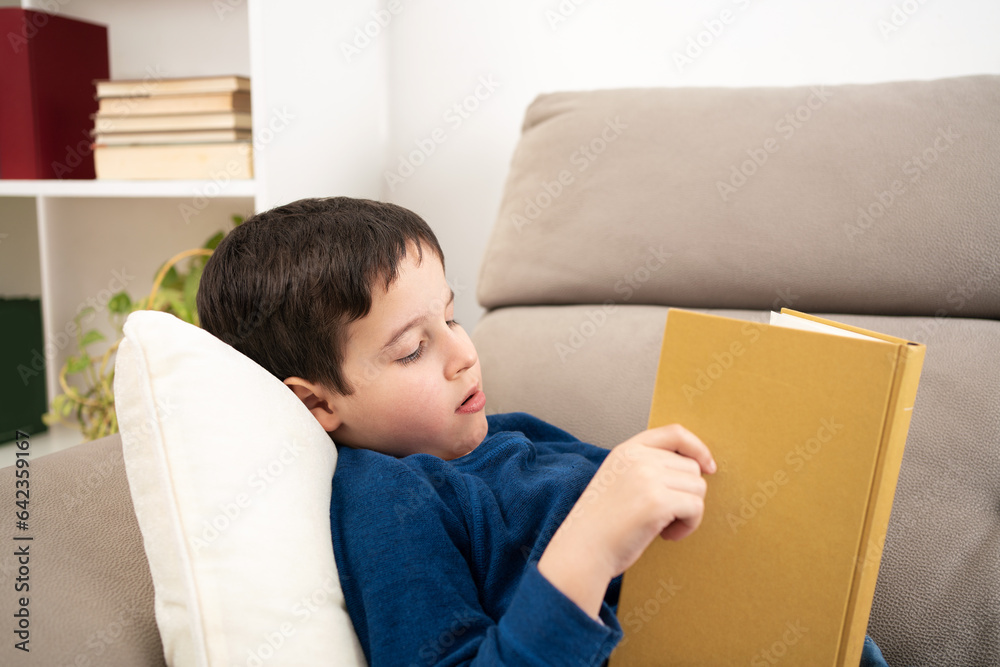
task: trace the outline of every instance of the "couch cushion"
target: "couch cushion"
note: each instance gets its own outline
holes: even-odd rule
[[[1000,75],[939,80],[857,85],[777,88],[663,88],[557,93],[539,96],[528,109],[478,283],[479,301],[487,308],[511,305],[595,303],[668,304],[673,306],[762,309],[789,306],[801,311],[1000,317],[1000,88]]]
[[[116,359],[114,387],[127,476],[155,591],[155,615],[168,663],[175,666],[230,664],[314,664],[363,665],[365,660],[344,601],[334,557],[330,525],[331,482],[336,464],[336,449],[330,437],[291,390],[263,368],[207,332],[163,312],[137,311],[128,316]]]
[[[823,315],[832,319],[925,343],[927,351],[888,532],[869,628],[891,665],[998,665],[1000,660],[1000,448],[1000,322],[973,319]],[[667,308],[617,305],[613,308],[589,306],[503,308],[484,315],[473,335],[482,366],[489,413],[520,410],[532,413],[592,443],[610,447],[646,428]],[[702,310],[766,323],[767,312],[720,310]]]
[[[108,667],[158,666],[166,665],[154,616],[153,586],[126,479],[120,437],[116,435],[29,460],[30,486],[29,551],[29,572],[30,654],[14,649],[12,635],[0,645],[0,665],[100,665]],[[13,614],[17,568],[12,536],[23,533],[14,530],[14,520],[5,522],[6,547],[0,559],[0,584],[5,592],[4,609]],[[0,488],[7,507],[14,507],[15,467],[0,469]]]

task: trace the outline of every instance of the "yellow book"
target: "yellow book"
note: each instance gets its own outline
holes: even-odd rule
[[[130,115],[156,115],[180,113],[203,113],[232,111],[243,112],[251,112],[251,98],[249,92],[225,92],[216,93],[177,95],[162,95],[143,97],[126,97],[104,98],[99,99],[98,113],[107,117],[122,117]]]
[[[252,134],[250,130],[221,129],[215,130],[172,131],[156,132],[127,132],[106,134],[92,133],[94,144],[105,146],[163,144],[219,143],[232,142],[251,142]]]
[[[210,76],[162,79],[153,77],[142,79],[95,80],[96,98],[115,97],[144,97],[160,95],[194,94],[220,92],[238,92],[250,90],[250,81],[247,77],[235,75],[225,75],[221,76]]]
[[[648,426],[680,423],[698,435],[711,449],[720,470],[709,477],[703,524],[691,535],[677,543],[656,539],[624,576],[617,614],[626,635],[611,657],[611,667],[748,665],[752,666],[856,667],[859,663],[896,484],[925,351],[924,345],[784,309],[768,325],[674,309],[668,315]]]
[[[126,180],[147,179],[210,179],[227,182],[231,179],[253,179],[252,145],[248,142],[142,145],[111,146],[95,144],[94,151],[96,175],[98,179]]]
[[[141,115],[94,114],[95,123],[94,134],[104,134],[127,132],[184,131],[230,129],[251,129],[252,119],[250,112],[223,112],[180,114]]]

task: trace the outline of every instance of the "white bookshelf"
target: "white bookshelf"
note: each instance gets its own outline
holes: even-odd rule
[[[7,197],[133,197],[140,198],[163,197],[193,198],[199,196],[211,195],[215,197],[250,198],[256,194],[256,182],[252,180],[234,180],[224,184],[208,180],[132,181],[110,180],[0,180],[0,196]]]
[[[380,6],[379,0],[361,0],[347,5],[316,0],[137,0],[77,0],[58,4],[58,13],[108,26],[111,78],[146,78],[151,72],[165,78],[233,74],[251,77],[255,179],[218,181],[0,180],[0,297],[41,297],[49,401],[58,390],[57,373],[73,350],[65,341],[67,329],[83,304],[104,303],[123,275],[130,278],[125,286],[134,299],[147,295],[157,266],[177,252],[200,245],[219,229],[229,229],[232,214],[246,215],[303,197],[341,195],[380,198],[386,142],[386,39],[374,44],[352,63],[346,62],[338,46]],[[91,324],[110,337],[115,335],[104,310]],[[22,7],[47,12],[46,0],[21,0]]]

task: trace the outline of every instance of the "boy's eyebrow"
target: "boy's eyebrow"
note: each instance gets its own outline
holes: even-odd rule
[[[389,341],[380,349],[383,353],[393,346],[404,334],[419,323],[426,319],[426,314],[414,318],[397,330]],[[449,288],[449,298],[444,307],[446,309],[454,302],[455,296],[454,291]]]

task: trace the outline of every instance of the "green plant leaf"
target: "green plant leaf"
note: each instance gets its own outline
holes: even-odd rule
[[[100,331],[93,329],[83,334],[80,346],[82,348],[95,342],[107,339]]]
[[[190,322],[191,317],[182,294],[179,289],[163,289],[158,294],[158,303],[154,305],[154,309],[170,313],[187,322]]]
[[[67,360],[67,373],[70,374],[79,373],[86,369],[90,365],[91,360],[88,354],[85,352],[79,356],[71,357]]]
[[[121,291],[114,295],[108,302],[108,308],[111,313],[118,314],[128,314],[132,307],[132,301],[130,296],[127,292]]]
[[[245,217],[241,215],[237,214],[233,214],[231,217],[232,223],[233,221],[234,226],[238,226],[245,221]]]
[[[218,245],[225,236],[224,232],[220,231],[214,235],[204,244],[203,248],[212,250],[216,249]]]
[[[184,320],[190,323],[194,324],[194,316],[197,312],[196,297],[203,269],[202,265],[193,265],[185,282],[183,296],[184,303],[190,315],[190,319]]]
[[[182,278],[177,269],[176,265],[169,268],[161,285],[162,287],[171,288],[175,288],[179,287],[182,280]]]
[[[83,318],[89,315],[96,313],[95,309],[91,306],[87,306],[78,312],[74,319],[78,323]]]

